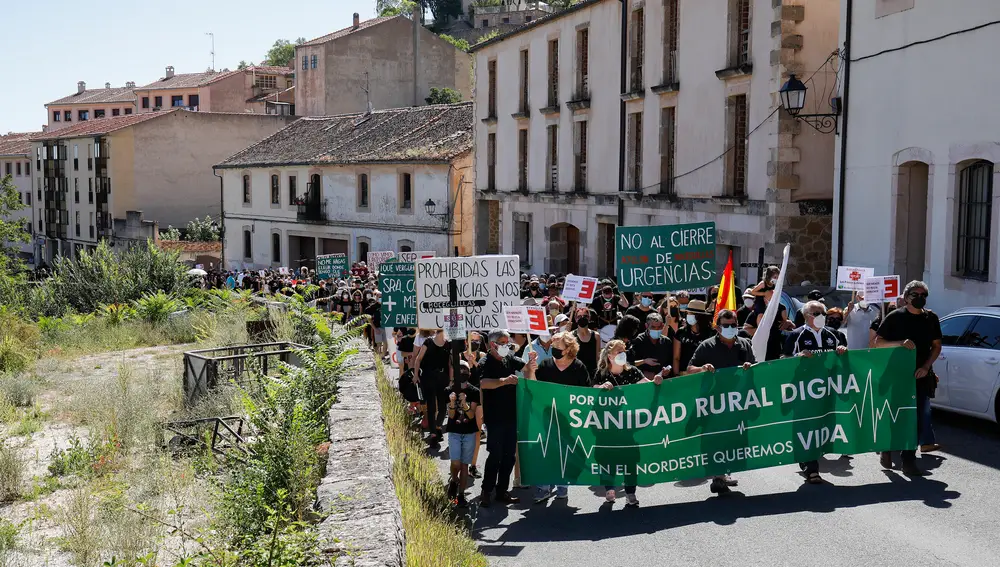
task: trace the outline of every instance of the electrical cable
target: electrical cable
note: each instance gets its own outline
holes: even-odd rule
[[[856,59],[851,59],[850,62],[855,63],[883,55],[907,49],[916,46],[930,43],[945,39],[953,36],[971,32],[996,25],[1000,24],[1000,20],[995,20],[978,25],[974,27],[956,31],[932,38],[917,41],[893,48],[887,49],[868,55],[863,56]]]

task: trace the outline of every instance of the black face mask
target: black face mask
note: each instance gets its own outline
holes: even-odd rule
[[[552,347],[551,349],[551,353],[553,358],[558,360],[563,358],[564,353],[563,349],[561,349],[556,347]]]
[[[676,319],[679,318],[679,309],[676,307],[671,307],[670,309],[670,313],[671,317]]]
[[[481,347],[481,343],[478,341],[472,341],[470,346],[472,351],[479,351]]]
[[[842,320],[838,319],[829,319],[827,322],[827,326],[834,329],[839,329],[842,325]]]
[[[461,372],[460,375],[460,384],[468,383],[470,380],[471,374],[467,372]]]
[[[910,305],[918,309],[922,309],[926,306],[927,298],[923,296],[915,296],[910,301]]]
[[[577,322],[578,327],[583,328],[588,328],[590,323],[590,322],[589,318],[585,317],[584,318],[578,319]]]

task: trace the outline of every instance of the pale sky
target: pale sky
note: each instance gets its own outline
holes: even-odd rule
[[[44,104],[76,92],[78,80],[87,82],[87,88],[103,88],[107,81],[117,88],[132,80],[139,86],[158,80],[168,65],[173,65],[178,73],[203,72],[211,66],[211,39],[205,32],[214,32],[216,69],[235,69],[240,59],[259,63],[276,39],[314,38],[351,25],[354,11],[364,20],[375,17],[375,0],[297,0],[290,2],[255,0],[198,0],[186,2],[118,0],[95,0],[83,2],[65,0],[25,1],[3,0],[0,4],[0,76],[6,77],[6,88],[0,90],[0,133],[38,131],[47,120]]]

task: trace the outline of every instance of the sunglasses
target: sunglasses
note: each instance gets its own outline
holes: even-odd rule
[[[920,297],[925,298],[929,297],[927,293],[911,293],[910,292],[909,297],[916,298]]]
[[[824,316],[826,314],[823,312],[812,312],[807,315],[814,317]]]
[[[843,320],[839,318],[832,318],[828,320],[828,323],[832,323],[830,324],[837,323],[842,323]]]
[[[721,328],[737,328],[737,325],[738,326],[736,322],[732,322],[728,323],[720,323],[719,326]]]

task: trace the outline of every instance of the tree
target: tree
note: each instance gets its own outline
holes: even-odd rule
[[[445,87],[441,88],[433,87],[430,90],[430,96],[424,99],[429,104],[450,104],[457,103],[462,101],[462,95],[459,91]]]
[[[454,17],[459,17],[463,15],[461,0],[420,0],[424,8],[429,8],[434,18],[435,24],[443,23]]]
[[[202,242],[211,241],[217,241],[221,238],[218,224],[214,223],[210,215],[206,215],[205,219],[200,219],[196,218],[188,223],[187,227],[186,240]]]
[[[417,2],[413,0],[376,0],[376,13],[381,17],[387,17],[401,15],[409,16],[417,6]]]
[[[238,65],[237,68],[238,70],[242,70],[246,69],[249,65],[245,60],[241,60]]]
[[[445,34],[441,34],[439,37],[455,46],[457,48],[463,51],[468,52],[470,48],[470,45],[468,41],[464,39],[459,39],[449,35]]]
[[[5,175],[0,182],[0,277],[7,277],[20,272],[23,268],[23,263],[18,257],[19,248],[11,245],[30,241],[30,236],[25,228],[23,219],[13,219],[12,214],[25,208],[25,207],[10,175]]]
[[[161,230],[159,236],[160,240],[171,241],[177,241],[181,240],[181,236],[180,231],[176,228],[169,225],[166,230]]]
[[[263,64],[272,66],[287,67],[293,60],[295,56],[295,47],[305,42],[306,38],[299,37],[294,44],[284,39],[276,40],[271,49],[268,51]]]

